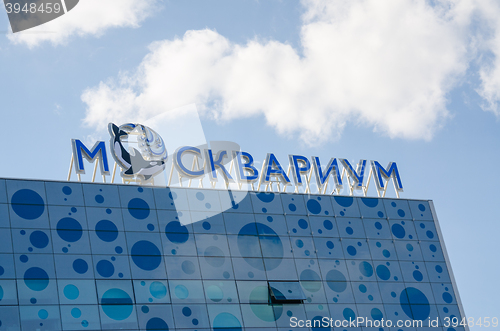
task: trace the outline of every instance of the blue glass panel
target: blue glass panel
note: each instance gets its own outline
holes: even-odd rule
[[[364,229],[362,220],[358,218],[351,218],[337,217],[337,224],[339,231],[340,237],[347,238],[366,238],[366,235]]]
[[[200,328],[210,328],[206,305],[202,304],[193,304],[183,305],[177,304],[172,306],[173,314],[175,321],[175,325],[177,329],[193,329],[200,330]]]
[[[341,241],[345,257],[351,259],[371,259],[370,252],[368,247],[368,243],[366,240],[358,239],[345,239]]]
[[[153,189],[149,187],[138,186],[132,185],[119,185],[118,188],[121,204],[122,209],[138,209],[135,215],[133,210],[131,214],[138,216],[142,216],[139,210],[152,210],[156,209],[155,199],[154,198]]]
[[[313,230],[312,229],[310,225],[309,220],[307,216],[303,216],[287,215],[286,218],[286,222],[291,236],[311,236]]]
[[[426,242],[422,241],[420,245],[422,253],[423,258],[425,261],[429,261],[444,262],[444,258],[440,243],[438,242]]]
[[[372,219],[364,218],[363,221],[365,231],[367,238],[374,239],[392,239],[392,235],[390,229],[388,221],[384,219]]]
[[[91,245],[91,250],[93,254],[106,254],[110,255],[119,254],[127,254],[127,250],[128,252],[125,236],[125,232],[117,231],[117,227],[115,227],[114,222],[107,220],[102,220],[102,223],[98,223],[97,227],[98,231],[89,231],[89,236]]]
[[[123,220],[124,226],[126,231],[143,232],[158,232],[163,230],[158,224],[158,220],[156,210],[153,209],[125,208],[122,210]]]
[[[427,275],[427,271],[424,262],[418,261],[403,261],[399,262],[403,278],[405,282],[430,282]]]
[[[305,259],[316,258],[316,249],[314,245],[313,238],[311,237],[292,237],[290,238],[292,246],[293,254],[295,258],[301,258]]]
[[[403,302],[407,304],[407,296],[405,291],[406,285],[402,282],[382,282],[384,283],[379,283],[379,287],[382,300],[383,304],[396,304],[400,305],[401,301],[401,296],[403,296]]]
[[[153,188],[153,191],[155,199],[155,204],[158,210],[189,210],[188,200],[186,194],[186,189],[182,188],[170,188]]]
[[[272,305],[266,304],[240,304],[244,325],[247,331],[247,327],[251,327],[268,328],[276,326],[275,319],[275,311]],[[262,330],[261,328],[257,330]]]
[[[13,256],[12,254],[0,254],[0,279],[14,279],[15,277],[15,272]]]
[[[273,193],[262,192],[256,193],[252,192],[248,194],[250,194],[253,207],[254,213],[259,214],[276,214],[283,215],[284,211],[283,211],[281,199],[279,194]]]
[[[266,235],[259,236],[260,244],[262,250],[262,254],[264,257],[277,258],[292,258],[292,252],[291,248],[290,239],[288,236]]]
[[[2,307],[2,318],[1,316],[2,325],[0,325],[0,330],[5,331],[17,331],[21,330],[21,325],[19,319],[19,307],[17,306],[4,306],[6,307]]]
[[[220,190],[222,191],[218,191],[221,204],[221,210],[230,213],[253,213],[253,211],[250,194],[244,191],[238,191],[230,190],[226,191]]]
[[[333,217],[329,217],[309,216],[309,221],[311,229],[313,236],[324,237],[339,237],[339,233],[337,228],[336,219]]]
[[[30,272],[30,276],[26,275],[23,279],[17,278],[17,287],[19,303],[21,305],[30,305],[34,303],[43,305],[48,304],[59,304],[56,280],[52,279],[42,278],[46,276],[34,273],[35,272]],[[30,277],[35,277],[39,275],[39,278],[27,278]]]
[[[386,218],[387,216],[384,206],[383,199],[373,198],[366,198],[357,198],[359,201],[359,205],[361,216],[368,218]]]
[[[289,232],[283,215],[268,215],[256,214],[255,217],[257,228],[258,233],[261,235],[268,235],[272,236],[279,235],[288,235]]]
[[[255,223],[255,218],[253,214],[233,213],[229,213],[225,212],[227,213],[222,213],[224,219],[226,232],[228,234],[254,235],[257,235],[257,229]]]
[[[9,228],[11,227],[8,209],[9,209],[7,204],[1,203],[0,204],[0,228]]]
[[[0,280],[0,306],[2,306],[9,305],[9,306],[18,304],[18,300],[16,288],[16,281],[14,280]],[[4,311],[3,310],[3,306],[0,310]],[[1,316],[4,314],[0,315]]]
[[[235,281],[219,281],[203,281],[205,296],[207,303],[235,304],[239,304]]]
[[[376,271],[371,260],[346,260],[345,262],[347,266],[351,281],[357,281],[372,282],[377,280],[376,275]]]
[[[268,258],[264,258],[264,264],[266,271],[268,281],[269,280],[297,280],[298,278],[294,261],[293,259],[284,259]]]
[[[47,204],[52,205],[77,206],[84,206],[84,201],[82,185],[80,183],[68,182],[45,182],[45,186],[47,197]]]
[[[339,238],[330,238],[316,237],[312,240],[314,240],[318,258],[322,258],[331,259],[329,258],[338,259],[343,259],[344,255],[341,242]]]
[[[56,304],[51,306],[23,306],[19,307],[20,314],[21,326],[23,331],[31,331],[35,330],[44,331],[57,331],[61,330],[60,309]]]
[[[104,206],[108,208],[116,207],[120,207],[120,200],[117,185],[109,185],[89,183],[90,184],[82,184],[83,188],[85,203],[86,207],[102,207]]]
[[[346,323],[345,321],[355,320],[359,316],[357,312],[357,308],[355,304],[347,304],[329,304],[330,317],[335,321],[338,321]],[[359,328],[342,328],[342,330],[351,331],[359,330]]]
[[[351,284],[353,291],[356,303],[382,303],[379,290],[378,284],[375,282],[351,282]]]
[[[12,229],[12,233],[14,249],[15,253],[53,253],[52,245],[51,234],[49,230],[36,230],[28,229],[24,230],[18,229]],[[7,239],[7,243],[10,236],[6,235],[6,237],[1,237]],[[0,233],[2,232],[0,229]],[[1,242],[0,246],[2,246]]]
[[[456,301],[452,285],[451,283],[431,283],[432,291],[434,295],[434,299],[436,304],[456,304]]]
[[[403,281],[403,276],[402,276],[399,264],[395,261],[373,261],[374,267],[374,271],[376,275],[379,282],[388,282]]]
[[[167,273],[169,279],[200,279],[201,277],[200,269],[198,261],[198,257],[178,256],[165,256],[166,269]]]
[[[430,282],[440,282],[438,283],[446,282],[450,282],[450,279],[448,270],[446,264],[443,262],[425,262],[426,267]]]
[[[413,219],[418,220],[423,220],[432,221],[433,219],[431,210],[428,201],[418,200],[410,200],[408,201],[413,218]]]
[[[219,192],[215,190],[190,189],[186,191],[189,205],[189,210],[194,211],[199,211],[218,212],[222,211],[220,201]]]
[[[408,202],[406,200],[398,199],[384,199],[383,201],[387,215],[388,219],[411,219],[413,218],[410,210]]]
[[[420,247],[425,244],[420,245],[417,241],[409,241],[395,240],[394,244],[396,249],[399,260],[410,261],[423,261],[422,255]]]
[[[264,267],[264,263],[262,258],[232,258],[232,261],[235,279],[240,280],[262,280],[266,279],[266,276]]]
[[[193,221],[193,229],[195,233],[200,233],[225,234],[226,232],[223,218],[221,213],[209,212],[191,212],[191,217]]]
[[[416,233],[414,223],[413,221],[403,220],[389,220],[389,224],[393,238],[393,239],[398,240],[418,240]]]
[[[298,328],[294,328],[290,327],[290,318],[295,318],[298,320],[305,320],[306,318],[305,312],[303,304],[284,304],[282,305],[278,305],[274,306],[274,314],[276,321],[277,326],[285,329],[283,330],[298,330]]]
[[[415,226],[417,234],[419,240],[428,241],[439,241],[439,238],[435,227],[434,222],[420,221],[415,221]]]
[[[135,301],[138,305],[141,304],[157,304],[170,303],[170,296],[168,282],[164,279],[158,278],[154,280],[133,280],[133,284],[135,297]]]
[[[332,208],[331,198],[327,196],[315,195],[303,195],[303,196],[305,202],[308,215],[315,216],[334,216],[333,207]]]
[[[52,279],[55,278],[54,261],[54,256],[51,254],[14,254],[14,258],[16,269],[16,274],[18,278],[35,278],[37,279],[41,278],[45,279],[48,278]]]
[[[211,326],[215,329],[225,329],[233,331],[239,330],[243,330],[243,323],[239,305],[212,304],[208,304],[207,307]]]
[[[312,326],[312,330],[333,330],[332,328],[326,327],[321,329],[321,320],[325,317],[328,319],[330,319],[329,309],[327,304],[305,304],[304,306],[306,314],[308,320],[311,320]]]
[[[0,228],[0,238],[3,238],[0,242],[0,253],[12,253],[13,251],[11,233],[10,229],[6,228]],[[15,231],[17,230],[12,230]]]
[[[371,255],[374,260],[397,260],[398,258],[394,245],[392,240],[371,240],[368,242],[370,249]]]
[[[166,273],[165,266],[163,261],[161,240],[158,233],[133,233],[127,232],[127,241],[128,245],[130,266],[133,278],[138,279],[153,279],[157,278],[160,279],[165,277]]]
[[[138,304],[137,308],[137,312],[139,325],[140,330],[156,330],[160,331],[167,330],[174,330],[174,322],[172,314],[172,309],[171,305],[145,305],[139,306]]]
[[[92,259],[92,255],[63,255],[55,254],[54,257],[55,264],[57,277],[59,279],[94,279],[94,268]]]
[[[284,211],[286,215],[307,215],[306,206],[304,200],[303,195],[293,194],[280,194],[283,206]]]
[[[234,279],[233,270],[231,259],[228,255],[224,256],[218,256],[219,253],[210,247],[206,252],[210,251],[209,254],[214,254],[212,255],[199,256],[199,262],[203,280],[204,279]]]
[[[65,230],[63,229],[59,230],[51,229],[52,243],[54,253],[59,254],[91,254],[89,235],[88,231],[81,231]]]
[[[101,327],[99,315],[98,306],[96,305],[86,305],[82,306],[66,305],[61,305],[61,309],[62,325],[63,330],[99,330]]]
[[[58,285],[59,301],[62,305],[93,305],[97,304],[95,280],[69,279],[58,279],[57,282]]]
[[[4,179],[0,179],[0,203],[6,203],[8,202],[7,197],[6,182]]]
[[[205,298],[203,288],[201,280],[169,280],[169,285],[172,303],[181,303],[185,304],[192,303],[205,303]]]
[[[103,255],[93,255],[94,273],[96,279],[130,279],[131,277],[130,272],[129,257],[124,255],[120,256],[114,255],[115,256]]]
[[[8,189],[10,182],[9,196],[10,206],[9,204],[10,223],[12,227],[21,228],[48,228],[49,226],[44,186],[42,182],[7,181],[7,185]]]
[[[239,297],[239,303],[269,303],[269,290],[267,281],[236,281]]]
[[[359,217],[361,216],[358,205],[358,198],[353,197],[349,196],[332,196],[330,200],[334,210],[335,216],[350,217]]]
[[[45,184],[41,181],[21,180],[6,180],[5,183],[7,188],[7,192],[8,200],[11,204],[26,205],[42,205],[47,204],[45,188]]]

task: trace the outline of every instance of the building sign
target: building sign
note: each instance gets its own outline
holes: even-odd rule
[[[287,169],[274,153],[267,154],[260,169],[256,166],[253,155],[240,150],[213,150],[207,146],[180,146],[171,156],[171,167],[167,169],[168,154],[162,137],[149,127],[139,124],[126,123],[120,126],[110,123],[108,129],[110,136],[110,152],[115,162],[111,183],[114,179],[117,165],[121,168],[120,174],[124,182],[128,183],[132,182],[140,184],[154,184],[154,178],[166,170],[170,172],[168,186],[172,184],[173,172],[177,172],[180,184],[187,179],[190,186],[193,180],[199,180],[198,188],[203,186],[203,180],[206,176],[214,188],[220,179],[228,189],[231,184],[240,189],[249,185],[254,190],[272,191],[276,190],[284,192],[288,190],[299,192],[300,187],[304,193],[312,193],[311,186],[315,187],[318,194],[339,194],[345,186],[348,190],[348,194],[353,195],[355,191],[359,191],[366,196],[372,177],[375,183],[378,196],[384,196],[391,178],[398,198],[403,189],[401,178],[396,162],[391,162],[385,167],[377,161],[360,160],[357,166],[346,159],[333,157],[327,162],[316,156],[289,155]],[[72,139],[73,156],[68,180],[70,180],[73,165],[80,181],[80,175],[85,173],[84,166],[84,159],[95,164],[92,180],[94,182],[98,163],[104,182],[110,174],[105,141],[99,141],[90,149],[77,139]],[[327,193],[328,187],[333,190]],[[311,183],[314,175],[315,182]]]

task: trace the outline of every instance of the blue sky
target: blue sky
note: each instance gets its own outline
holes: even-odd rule
[[[500,39],[499,4],[494,1],[455,0],[423,2],[405,1],[365,1],[279,0],[206,1],[106,0],[106,7],[98,0],[82,0],[76,8],[59,19],[20,34],[4,33],[0,40],[2,114],[4,143],[1,148],[5,161],[0,164],[1,177],[65,180],[71,155],[70,138],[107,140],[105,125],[108,121],[139,121],[176,107],[196,102],[207,140],[228,140],[236,142],[257,159],[263,160],[267,152],[274,152],[284,164],[288,154],[316,155],[326,160],[332,157],[398,162],[405,190],[403,198],[430,199],[434,201],[466,314],[471,317],[500,317],[497,254],[500,250],[498,215],[494,209],[500,197],[495,167],[499,162]],[[8,31],[7,15],[2,11],[0,25]]]

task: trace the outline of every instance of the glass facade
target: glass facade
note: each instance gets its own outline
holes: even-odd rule
[[[0,330],[275,330],[319,329],[319,321],[325,317],[334,323],[361,317],[374,321],[391,320],[395,325],[372,330],[430,330],[428,320],[439,322],[432,330],[449,330],[445,325],[446,318],[461,317],[461,311],[431,207],[428,201],[275,193],[233,192],[244,199],[236,203],[226,203],[227,191],[181,188],[157,188],[126,185],[17,180],[0,180]],[[422,327],[400,327],[396,321],[424,320]],[[291,320],[317,323],[310,328],[291,325]],[[351,331],[371,328],[338,325],[335,329]]]

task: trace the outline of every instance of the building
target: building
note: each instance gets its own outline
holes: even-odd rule
[[[454,316],[459,320],[464,316],[433,207],[431,201],[281,193],[229,192],[241,202],[228,204],[222,197],[227,191],[186,188],[157,188],[126,185],[7,179],[0,182],[0,330],[263,330],[297,330],[301,324],[317,326],[328,321],[338,330],[363,330],[378,326],[377,330],[429,330],[429,321],[436,322],[432,330],[464,330],[460,327],[450,328]],[[346,322],[359,318],[371,321],[354,326]],[[406,324],[414,321],[422,320],[422,326]]]

